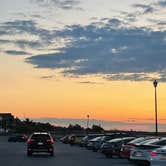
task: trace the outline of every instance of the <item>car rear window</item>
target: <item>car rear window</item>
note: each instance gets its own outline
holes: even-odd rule
[[[46,134],[34,134],[34,136],[33,134],[31,138],[37,140],[45,140],[50,139],[50,136]]]

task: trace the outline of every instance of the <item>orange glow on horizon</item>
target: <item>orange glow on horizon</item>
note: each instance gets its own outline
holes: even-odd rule
[[[22,59],[14,58],[12,60],[14,66],[20,65],[24,70],[17,70],[17,72],[13,72],[11,67],[1,78],[0,106],[1,112],[10,112],[19,117],[39,118],[44,117],[67,118],[85,118],[88,113],[90,118],[111,121],[125,121],[128,119],[140,119],[144,120],[154,118],[154,88],[152,82],[142,82],[120,81],[107,81],[100,78],[91,77],[83,78],[77,78],[63,77],[55,73],[55,71],[34,69],[31,65],[22,64]],[[159,119],[166,119],[165,106],[166,95],[165,91],[166,83],[159,83],[158,88],[158,103]],[[40,79],[41,76],[50,74],[52,72],[56,77],[52,79]],[[86,80],[99,82],[96,84],[79,83]]]

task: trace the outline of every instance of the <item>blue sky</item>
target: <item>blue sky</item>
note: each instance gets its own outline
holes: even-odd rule
[[[122,2],[119,0],[115,1],[109,0],[93,0],[88,1],[70,0],[17,0],[13,1],[5,0],[1,0],[0,31],[0,51],[12,56],[20,55],[25,56],[25,62],[29,63],[38,68],[61,69],[63,74],[81,75],[98,74],[109,80],[151,80],[155,78],[165,82],[166,78],[165,74],[166,30],[166,23],[165,14],[166,0],[150,1],[140,1],[125,0]],[[3,48],[7,43],[8,47]]]

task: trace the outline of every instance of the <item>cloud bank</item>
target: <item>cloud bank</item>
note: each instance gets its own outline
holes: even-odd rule
[[[150,76],[150,73],[155,73],[155,74],[159,80],[164,81],[166,80],[166,73],[165,75],[166,67],[166,31],[154,31],[149,29],[143,28],[133,28],[135,27],[128,28],[124,27],[124,23],[117,19],[111,19],[101,27],[93,24],[85,26],[77,25],[70,26],[66,27],[63,31],[57,31],[56,34],[57,37],[70,38],[72,43],[67,47],[61,48],[58,53],[36,55],[28,58],[26,61],[34,65],[38,68],[63,69],[63,74],[85,75],[96,74],[107,75],[107,78],[113,80],[150,80],[154,78]]]

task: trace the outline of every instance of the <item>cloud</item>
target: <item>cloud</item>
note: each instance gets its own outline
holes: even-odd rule
[[[40,77],[42,79],[50,79],[54,78],[54,75],[48,75]]]
[[[71,38],[71,44],[68,46],[60,49],[58,53],[45,54],[37,55],[27,58],[26,62],[33,64],[35,67],[40,68],[63,69],[63,73],[66,74],[83,75],[94,74],[109,75],[108,79],[119,80],[134,80],[138,81],[145,80],[150,80],[154,78],[149,73],[157,73],[159,79],[165,80],[166,63],[166,59],[165,55],[166,51],[166,40],[165,42],[166,31],[154,31],[150,29],[142,28],[131,27],[129,28],[124,26],[122,21],[116,19],[116,21],[111,19],[105,25],[101,27],[95,24],[91,24],[86,26],[76,25],[66,27],[66,29],[56,32],[57,37],[67,38]]]
[[[0,42],[1,46],[4,44],[13,44],[19,48],[16,50],[24,51],[30,48],[42,52],[39,54],[26,58],[25,62],[33,64],[37,68],[61,69],[62,75],[71,77],[77,77],[85,75],[98,74],[108,80],[126,80],[139,81],[146,80],[150,81],[154,78],[164,82],[166,81],[166,59],[165,55],[166,51],[166,30],[156,30],[153,26],[152,28],[136,26],[131,23],[138,19],[139,11],[134,13],[124,13],[125,18],[120,17],[108,18],[103,18],[98,21],[92,22],[88,25],[77,25],[65,26],[64,29],[58,30],[50,30],[42,28],[33,20],[17,20],[5,22],[0,24]],[[135,4],[134,7],[143,9],[144,13],[150,13],[150,7],[154,9],[153,12],[156,11],[155,4],[153,3],[148,5],[142,4]],[[160,28],[165,26],[165,20],[154,19],[153,22]],[[27,35],[29,39],[12,39],[15,35],[22,36]],[[63,3],[69,3],[74,5],[74,1],[67,0],[69,1],[63,1]],[[46,3],[46,0],[34,0],[40,3]],[[52,3],[61,3],[62,5],[62,1],[49,1]],[[60,40],[66,41],[63,44],[59,43]],[[164,1],[159,1],[164,7]],[[37,39],[30,38],[30,36],[35,36]],[[61,47],[56,47],[57,42],[60,46]],[[47,53],[45,53],[47,49]]]
[[[82,81],[78,83],[83,84],[104,84],[100,82],[89,81]]]
[[[22,49],[23,52],[25,48],[38,50],[41,48],[43,49],[48,47],[48,45],[52,44],[52,42],[54,38],[54,31],[44,29],[38,26],[38,25],[35,21],[29,20],[16,20],[12,21],[6,22],[0,24],[0,43],[1,45],[6,44],[8,44],[16,46],[16,48]]]
[[[41,38],[39,39],[46,40],[49,44],[49,39],[51,39],[51,32],[49,30],[43,29],[39,27],[38,27],[36,22],[32,20],[16,20],[12,21],[6,22],[0,25],[0,36],[9,35],[17,35],[24,34],[35,35],[39,37]]]
[[[166,7],[166,0],[159,0],[159,2],[157,4],[162,7]]]
[[[14,44],[23,49],[27,47],[34,48],[40,48],[42,45],[43,44],[39,41],[33,41],[21,40],[17,40],[13,42]]]
[[[20,51],[12,50],[8,50],[4,52],[10,55],[29,55],[29,53],[24,51]]]
[[[45,7],[49,6],[59,8],[66,10],[77,9],[82,9],[78,7],[78,5],[80,2],[81,1],[73,0],[31,0],[31,1],[39,4],[40,6]]]
[[[151,5],[139,4],[134,4],[133,6],[137,8],[143,9],[143,14],[153,13],[154,11],[154,9],[152,5],[150,4]]]

